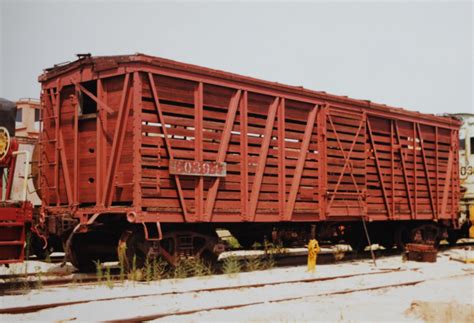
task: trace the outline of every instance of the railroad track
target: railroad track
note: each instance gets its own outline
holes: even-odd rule
[[[101,293],[95,294],[91,297],[75,297],[66,301],[62,298],[50,303],[43,303],[31,305],[6,307],[0,308],[0,315],[4,315],[7,320],[35,318],[34,315],[52,311],[57,314],[68,312],[70,308],[75,306],[101,308],[103,313],[114,313],[114,302],[129,304],[131,308],[138,308],[143,302],[156,310],[156,305],[160,304],[160,311],[146,312],[139,316],[130,315],[99,318],[97,320],[130,321],[141,321],[157,319],[164,319],[174,316],[185,316],[207,311],[232,309],[270,303],[275,303],[299,300],[306,298],[327,296],[385,289],[403,286],[412,286],[433,279],[441,278],[433,274],[421,273],[419,268],[402,269],[397,267],[384,269],[378,268],[350,274],[337,274],[327,277],[313,277],[291,280],[280,280],[254,283],[254,282],[240,283],[240,278],[231,285],[211,277],[203,284],[206,288],[187,287],[178,289],[171,284],[151,283],[151,285],[143,283],[136,283],[140,286],[148,286],[145,293],[140,289],[124,290],[111,297],[112,293]],[[187,304],[185,309],[176,308],[165,304]],[[219,300],[218,304],[206,298],[211,294]],[[237,297],[229,297],[229,293],[238,293]],[[451,273],[442,278],[457,277]],[[462,275],[474,275],[471,270]],[[259,298],[254,295],[267,295]],[[92,275],[91,280],[98,279]],[[289,289],[294,292],[288,294]],[[269,279],[279,279],[274,277]]]
[[[94,308],[102,308],[99,314],[104,313],[111,313],[106,317],[97,317],[96,320],[108,320],[112,322],[137,322],[195,314],[209,311],[233,309],[247,307],[269,303],[279,303],[328,296],[387,289],[405,286],[413,286],[434,278],[452,278],[462,276],[458,273],[440,277],[419,272],[417,268],[408,269],[390,268],[389,269],[326,277],[320,277],[259,283],[235,284],[231,286],[218,286],[206,288],[199,288],[177,291],[170,290],[159,292],[120,296],[51,303],[4,308],[0,309],[0,313],[7,319],[22,319],[37,318],[37,315],[56,315],[71,312],[88,311]],[[133,315],[133,310],[125,314],[115,314],[117,304],[127,304],[127,308],[134,309],[143,308],[145,313],[141,315]],[[176,308],[177,304],[186,304],[185,309]],[[66,319],[82,319],[74,316]],[[219,300],[216,305],[215,299]],[[463,276],[474,274],[470,273]]]
[[[379,290],[404,286],[411,286],[427,281],[422,279],[420,280],[416,280],[400,283],[377,286],[365,288],[360,288],[336,291],[314,295],[308,295],[288,297],[271,300],[264,300],[227,305],[217,306],[212,306],[196,309],[171,312],[165,312],[152,314],[141,316],[129,317],[107,321],[112,323],[133,322],[140,322],[167,318],[171,317],[188,315],[211,311],[235,309],[272,303],[278,303],[302,300],[307,298],[320,297],[343,294],[349,294],[358,292]],[[347,277],[337,277],[337,279],[343,279]]]
[[[33,273],[10,274],[0,275],[0,295],[13,294],[20,293],[26,290],[38,288],[67,286],[74,283],[81,285],[100,283],[96,273],[72,273],[50,272],[37,272]],[[307,259],[307,254],[277,253],[273,254],[275,267],[284,267],[301,265],[306,263]],[[357,260],[370,259],[370,252],[355,255],[349,252],[341,259],[337,259],[333,253],[323,253],[318,256],[318,265],[327,264],[340,263]],[[111,279],[112,283],[116,284],[123,281],[119,274],[120,270],[118,267],[111,267]],[[390,252],[382,251],[376,251],[379,258],[388,256],[395,255],[399,252],[395,250]],[[243,266],[248,258],[244,256],[238,256],[241,263]],[[262,254],[257,257],[266,257]],[[217,268],[218,273],[221,269]]]
[[[193,289],[182,291],[178,291],[158,292],[129,296],[109,297],[74,301],[60,302],[27,306],[22,306],[6,308],[0,308],[0,314],[22,314],[31,313],[46,309],[82,304],[120,300],[135,299],[145,297],[170,296],[183,295],[195,293],[217,292],[221,291],[240,290],[254,288],[259,288],[271,286],[276,286],[288,284],[302,283],[300,284],[328,281],[339,279],[344,279],[363,276],[367,276],[384,274],[392,272],[401,272],[416,271],[416,269],[401,270],[400,268],[395,268],[391,269],[383,269],[372,272],[365,272],[353,274],[325,277],[319,277],[302,279],[260,283],[248,284],[241,284],[232,286],[216,287]]]
[[[67,273],[42,272],[38,273],[12,274],[0,275],[0,295],[13,294],[20,293],[31,289],[49,287],[57,287],[68,286],[72,284],[83,285],[92,285],[100,282],[95,273]],[[359,260],[366,260],[371,258],[370,251],[359,253],[345,252],[342,259],[333,253],[321,253],[318,257],[318,265],[341,263],[349,262]],[[306,263],[307,259],[307,255],[301,253],[297,254],[287,253],[277,253],[273,255],[276,267],[284,267],[302,265]],[[376,250],[375,253],[377,259],[401,254],[399,250],[394,249],[389,251],[385,250]],[[116,284],[123,282],[123,278],[119,276],[120,269],[117,267],[111,267],[111,283]],[[473,242],[459,244],[455,246],[449,246],[445,245],[440,247],[440,252],[452,249],[460,249],[464,247],[473,245]],[[243,265],[247,258],[244,256],[239,256],[241,262]],[[266,255],[262,254],[258,257],[263,257]]]

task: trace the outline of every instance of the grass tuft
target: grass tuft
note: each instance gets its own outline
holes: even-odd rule
[[[94,261],[94,262],[96,266],[96,271],[97,281],[99,285],[101,285],[103,280],[103,272],[102,265],[100,261],[101,260],[96,260],[98,261]]]
[[[260,257],[258,256],[250,256],[246,259],[245,264],[245,270],[250,272],[253,271],[263,270],[264,265]]]
[[[36,278],[37,278],[36,283],[36,288],[38,289],[42,289],[43,287],[42,276],[41,267],[37,266],[35,267],[35,271],[37,271]]]
[[[105,270],[105,276],[106,286],[111,289],[113,289],[114,285],[114,283],[111,274],[111,270],[110,266],[107,266]]]
[[[238,258],[234,256],[231,256],[224,259],[222,269],[223,273],[229,275],[233,275],[241,272],[242,270],[242,266]]]
[[[163,259],[161,257],[159,258],[154,257],[152,261],[152,279],[155,280],[159,280],[165,278],[167,274],[168,270],[168,263]]]

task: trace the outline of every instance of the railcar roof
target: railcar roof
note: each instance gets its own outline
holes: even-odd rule
[[[402,115],[408,116],[412,118],[420,118],[426,120],[430,120],[452,126],[460,126],[462,122],[451,116],[439,116],[405,109],[372,102],[368,100],[355,99],[344,96],[330,94],[323,91],[310,90],[300,86],[295,86],[287,85],[276,82],[272,82],[228,72],[175,61],[168,59],[138,53],[131,55],[101,56],[92,56],[89,54],[82,54],[78,55],[79,59],[75,61],[58,64],[50,68],[45,69],[38,79],[41,82],[46,82],[67,73],[88,65],[94,66],[95,70],[102,71],[119,67],[120,65],[124,65],[136,63],[142,63],[154,66],[174,69],[174,70],[191,72],[220,79],[235,81],[240,83],[260,86],[275,90],[279,90],[305,96],[319,100],[327,101],[329,103],[334,102],[352,105],[370,110],[372,109]]]

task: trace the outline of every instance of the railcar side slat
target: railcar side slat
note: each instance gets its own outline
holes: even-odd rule
[[[319,221],[351,217],[358,220],[362,216],[377,220],[418,219],[455,219],[459,197],[458,159],[455,149],[457,123],[451,119],[423,115],[393,108],[367,104],[352,99],[336,100],[334,96],[319,93],[312,98],[309,91],[288,88],[242,77],[210,73],[178,63],[166,69],[147,57],[139,55],[133,60],[118,59],[115,71],[93,72],[94,58],[43,75],[43,125],[40,181],[44,199],[43,210],[47,213],[58,206],[81,215],[92,205],[114,212],[126,212],[130,210],[161,222]],[[169,174],[170,159],[190,161],[226,163],[226,177],[206,178],[197,174]]]

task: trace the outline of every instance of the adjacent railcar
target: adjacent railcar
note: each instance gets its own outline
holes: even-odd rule
[[[458,233],[464,233],[464,236],[468,235],[470,238],[474,238],[474,114],[461,113],[452,115],[462,121],[462,125],[460,131],[460,145],[459,149],[460,167],[461,198],[460,203],[460,221],[465,229]],[[454,232],[451,236],[453,241],[457,239],[458,237]]]
[[[16,107],[15,103],[4,99],[0,98],[0,265],[14,263],[23,261],[25,256],[25,244],[27,235],[32,221],[33,213],[33,206],[27,199],[27,182],[25,178],[22,179],[21,197],[15,199],[13,192],[14,190],[14,177],[16,166],[24,167],[29,168],[29,159],[25,157],[23,165],[19,165],[16,158],[20,155],[27,155],[26,151],[19,149],[19,143],[18,138],[15,138],[15,123]]]
[[[141,54],[126,56],[93,57],[84,54],[77,61],[46,70],[40,77],[43,127],[40,140],[39,185],[43,203],[41,215],[46,233],[68,236],[66,244],[73,264],[82,268],[90,267],[94,259],[117,258],[117,246],[126,246],[128,260],[133,255],[140,261],[150,254],[159,254],[172,263],[184,255],[213,257],[219,248],[215,234],[215,227],[227,227],[245,246],[265,237],[289,243],[306,239],[311,233],[311,224],[317,224],[317,239],[344,240],[357,247],[366,240],[361,226],[366,222],[372,240],[388,247],[414,240],[434,241],[458,227],[458,208],[460,196],[458,141],[460,122],[453,118],[422,114],[388,106],[260,80]]]

